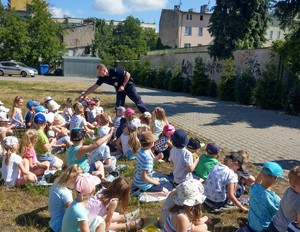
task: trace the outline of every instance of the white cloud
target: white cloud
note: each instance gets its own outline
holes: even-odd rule
[[[61,9],[62,8],[53,7],[49,7],[49,10],[52,15],[53,18],[63,18],[64,16],[73,17],[69,11]]]
[[[110,0],[95,0],[92,6],[93,8],[94,9],[100,12],[111,14],[122,14],[126,13],[130,11],[128,7],[125,5],[123,0],[114,0],[113,2]]]
[[[165,8],[167,6],[168,2],[168,0],[128,0],[128,5],[131,6],[132,9],[136,11],[154,10]]]
[[[112,4],[112,0],[94,0],[92,7],[94,9],[100,12],[111,14],[122,14],[131,12],[136,11],[140,11],[153,10],[165,8],[167,6],[168,0],[114,0]]]

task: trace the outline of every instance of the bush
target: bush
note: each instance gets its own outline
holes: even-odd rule
[[[182,74],[179,67],[177,66],[174,71],[172,78],[170,79],[169,86],[169,90],[175,92],[182,92],[183,90],[183,85],[184,77],[183,79]]]
[[[163,82],[163,87],[165,90],[169,90],[169,87],[170,81],[172,77],[172,71],[170,70],[168,70],[166,74],[166,77]]]
[[[220,99],[220,100],[229,101],[234,101],[235,99],[235,79],[236,81],[235,75],[235,71],[234,60],[232,59],[226,59],[223,66],[222,76],[221,74],[218,90],[218,95]]]
[[[150,87],[152,88],[154,87],[153,84],[156,77],[156,70],[151,70],[147,77],[145,81],[145,85],[146,87]]]
[[[208,96],[216,98],[214,97],[217,97],[217,85],[215,81],[214,80],[210,80],[207,94],[208,94]]]
[[[156,77],[154,80],[153,86],[156,88],[161,89],[165,88],[164,87],[164,81],[166,77],[166,71],[163,65],[164,64],[160,64],[157,72]]]
[[[278,75],[278,70],[276,66],[274,65],[268,65],[262,75],[257,81],[255,90],[254,91],[254,97],[255,103],[265,109],[281,109],[282,107],[283,89],[283,87]]]
[[[253,94],[255,86],[256,81],[253,75],[253,71],[252,69],[248,67],[236,78],[235,87],[235,97],[236,101],[240,103],[245,105],[249,105],[253,103]]]
[[[184,78],[183,85],[183,92],[188,93],[190,93],[191,87],[191,78],[188,76]]]
[[[284,109],[287,113],[291,114],[298,115],[300,114],[300,83],[299,81],[295,84],[296,85],[292,87],[288,93],[288,94],[284,103]]]
[[[207,96],[208,89],[210,80],[208,76],[208,75],[205,74],[205,67],[201,57],[197,57],[195,60],[195,65],[191,82],[191,94],[194,95]]]
[[[130,65],[132,66],[131,75],[133,77],[134,81],[136,84],[145,85],[145,82],[147,78],[151,71],[151,64],[149,59],[148,59],[138,62],[134,62],[134,63]]]

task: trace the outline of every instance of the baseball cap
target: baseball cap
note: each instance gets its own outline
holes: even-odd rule
[[[71,132],[70,136],[72,141],[80,141],[85,137],[86,131],[81,128],[75,128],[71,130]]]
[[[96,102],[94,101],[88,101],[88,103],[87,101],[88,105],[96,105]]]
[[[206,198],[204,194],[204,188],[200,182],[201,181],[199,181],[195,179],[189,179],[180,184],[176,187],[176,194],[173,199],[174,199],[174,203],[177,205],[184,206],[182,205],[190,206],[194,206],[200,204],[202,204]]]
[[[26,106],[28,109],[31,109],[31,107],[36,106],[38,106],[40,103],[36,101],[32,100],[28,100],[30,101],[27,101]]]
[[[281,166],[275,162],[268,162],[264,164],[262,168],[262,172],[265,174],[277,177],[282,178],[282,173],[283,171]]]
[[[163,127],[163,131],[170,135],[173,135],[175,131],[175,127],[173,125],[169,124],[168,124]]]
[[[44,98],[44,103],[46,103],[50,101],[51,99],[52,101],[52,97],[51,96],[47,96],[49,97]]]
[[[231,152],[227,155],[225,156],[236,162],[240,165],[242,166],[244,161],[243,156],[241,155],[237,152]]]
[[[139,118],[133,118],[130,122],[129,120],[128,126],[130,129],[135,130],[139,128],[140,126],[141,128],[141,122]]]
[[[77,192],[80,196],[84,196],[90,194],[94,190],[96,185],[100,184],[101,181],[100,180],[97,176],[94,176],[88,173],[82,173],[78,175],[75,180],[75,184],[74,187]]]
[[[117,112],[120,114],[124,114],[125,112],[125,108],[122,106],[118,106],[120,107],[116,107]]]
[[[127,108],[124,113],[126,115],[130,115],[135,113],[135,111],[131,108]]]
[[[49,111],[44,107],[45,106],[39,105],[35,108],[35,113],[38,113],[42,112],[45,113]]]
[[[146,117],[150,117],[151,119],[152,116],[150,112],[147,111],[142,114]]]
[[[216,143],[212,142],[208,144],[207,145],[206,149],[207,153],[208,153],[212,155],[215,155],[220,153],[221,149]]]
[[[191,149],[197,149],[201,148],[201,146],[200,141],[196,138],[190,138],[188,143],[187,147]]]
[[[45,114],[43,113],[37,113],[34,117],[34,123],[39,124],[43,124],[47,122],[47,119]]]
[[[3,139],[3,144],[5,149],[9,149],[15,147],[18,143],[18,139],[14,136],[8,136]]]
[[[187,135],[185,131],[181,129],[177,129],[179,130],[175,130],[175,131],[171,138],[172,140],[173,145],[178,148],[182,148],[186,146],[188,144],[189,140]]]

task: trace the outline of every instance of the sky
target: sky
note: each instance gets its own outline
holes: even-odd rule
[[[152,23],[156,23],[156,27],[158,28],[161,11],[163,9],[173,9],[174,5],[178,5],[181,3],[181,11],[187,11],[191,8],[194,8],[195,12],[200,12],[200,6],[202,5],[209,4],[209,9],[215,4],[215,0],[145,0],[46,0],[50,6],[50,9],[54,17],[61,17],[66,16],[74,18],[82,18],[95,17],[100,19],[113,20],[124,20],[128,16],[132,15],[133,17],[137,18],[142,22]]]

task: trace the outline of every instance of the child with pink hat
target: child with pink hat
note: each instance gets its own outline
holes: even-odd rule
[[[156,140],[155,145],[155,154],[157,155],[162,152],[164,156],[164,160],[168,162],[169,160],[170,150],[173,146],[172,142],[171,141],[171,137],[174,133],[175,132],[175,128],[173,125],[169,124],[168,124],[163,127],[163,131],[162,132],[159,136],[158,140]]]

